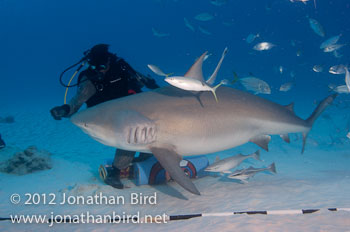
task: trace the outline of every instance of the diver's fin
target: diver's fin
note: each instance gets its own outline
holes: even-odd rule
[[[280,136],[285,142],[290,143],[290,138],[288,134],[284,134],[280,135]]]
[[[287,105],[286,104],[285,108],[294,113],[294,103],[291,103]]]
[[[311,129],[313,124],[315,121],[319,116],[334,100],[337,96],[339,94],[335,94],[328,96],[328,97],[321,101],[309,118],[308,118],[305,120],[306,122],[309,126],[309,131],[303,133],[303,142],[302,149],[301,153],[303,153],[305,149],[306,140],[309,132],[310,132]]]
[[[181,157],[172,149],[153,147],[151,147],[150,150],[157,159],[162,166],[178,184],[188,191],[194,194],[199,195],[200,195],[200,193],[195,186],[191,181],[189,178],[180,167],[179,164],[181,160]]]
[[[267,135],[261,135],[257,136],[249,140],[250,142],[254,143],[259,146],[263,149],[267,151],[268,151],[268,143],[270,142],[271,138],[271,136]]]
[[[202,66],[204,58],[207,53],[206,51],[205,53],[203,53],[191,67],[184,76],[185,77],[193,78],[194,79],[198,80],[202,82],[205,82],[203,76],[202,70]]]

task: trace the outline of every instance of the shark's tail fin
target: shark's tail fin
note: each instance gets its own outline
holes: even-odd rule
[[[324,110],[331,104],[338,94],[334,94],[329,96],[322,101],[321,101],[317,107],[308,119],[306,119],[306,121],[309,126],[310,130],[308,131],[303,133],[303,141],[302,152],[300,153],[303,153],[305,149],[306,139],[308,135],[309,131],[311,130],[312,126],[315,121]]]

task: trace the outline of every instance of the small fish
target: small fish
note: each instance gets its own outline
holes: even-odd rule
[[[189,22],[186,18],[184,18],[184,22],[186,27],[190,29],[191,31],[195,31],[195,29]]]
[[[227,2],[227,0],[211,0],[210,3],[216,6],[222,6],[226,4]]]
[[[293,78],[295,77],[295,72],[293,71],[290,72],[290,77]]]
[[[346,137],[350,139],[350,132],[348,132],[346,136]]]
[[[293,3],[296,2],[301,2],[305,4],[306,6],[306,3],[310,0],[291,0],[289,1]]]
[[[325,32],[322,25],[316,20],[311,18],[309,18],[309,22],[310,26],[315,33],[320,36],[323,37],[325,36]]]
[[[273,163],[266,168],[253,168],[252,166],[246,169],[238,170],[229,175],[228,178],[232,179],[236,179],[242,181],[243,183],[247,183],[248,181],[246,180],[252,177],[259,172],[268,171],[273,172],[271,173],[276,173],[276,170],[275,163]]]
[[[329,85],[328,87],[333,91],[341,94],[349,94],[350,92],[347,86],[348,85],[342,85],[334,87],[334,86]]]
[[[166,37],[171,35],[168,33],[163,33],[156,31],[156,29],[152,27],[152,31],[154,36],[159,37]]]
[[[148,68],[156,74],[160,76],[162,76],[166,77],[172,74],[173,73],[166,74],[157,66],[156,65],[148,64],[148,66],[147,64]]]
[[[340,38],[341,34],[340,35],[334,36],[330,38],[325,41],[320,45],[320,49],[323,49],[331,45],[333,45],[337,43]]]
[[[338,65],[337,65],[330,67],[329,72],[329,73],[334,74],[344,74],[345,72],[345,70],[346,66],[342,64]]]
[[[267,42],[263,42],[256,44],[253,48],[254,50],[261,51],[269,50],[275,46],[274,44]]]
[[[260,37],[259,33],[257,34],[249,34],[246,39],[246,42],[249,44],[253,42],[256,38]]]
[[[299,49],[296,53],[296,56],[299,57],[304,53],[300,50]]]
[[[283,70],[284,70],[283,66],[279,66],[279,70],[280,74],[283,74]]]
[[[216,91],[217,88],[223,84],[223,82],[221,82],[217,85],[213,87],[210,86],[206,83],[192,78],[180,76],[172,76],[170,77],[166,77],[165,80],[169,84],[181,89],[189,91],[210,91],[212,92],[214,96],[216,101],[218,102],[215,91]]]
[[[269,85],[264,81],[255,77],[246,77],[240,79],[240,82],[247,90],[255,92],[253,93],[255,94],[271,94],[271,90]]]
[[[313,67],[313,71],[318,73],[323,71],[323,66],[321,65],[314,65]]]
[[[212,33],[204,29],[200,26],[198,28],[201,33],[202,31],[202,33],[207,35],[211,35]]]
[[[343,47],[344,46],[346,45],[344,44],[332,44],[334,45],[330,45],[326,47],[325,47],[323,51],[326,52],[332,52],[337,50]]]
[[[194,18],[199,21],[209,21],[213,19],[214,18],[211,14],[207,13],[202,13],[197,15],[194,17]]]
[[[345,82],[348,89],[349,92],[350,90],[350,75],[347,67],[345,67]]]
[[[230,157],[226,158],[222,160],[219,160],[208,166],[205,170],[205,171],[210,172],[233,173],[230,171],[229,170],[234,168],[238,166],[245,160],[249,158],[253,158],[256,160],[260,160],[260,152],[259,150],[249,155],[244,155],[240,154]]]
[[[344,56],[338,52],[340,51],[336,50],[333,52],[333,54],[335,58],[340,58]]]
[[[286,92],[288,91],[293,87],[294,83],[292,82],[287,82],[289,83],[282,84],[279,89],[279,91]]]

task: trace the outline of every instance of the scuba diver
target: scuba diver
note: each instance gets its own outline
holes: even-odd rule
[[[141,88],[145,86],[150,89],[155,89],[159,87],[154,80],[149,76],[145,76],[135,70],[123,59],[108,51],[109,45],[105,44],[99,44],[94,46],[83,54],[86,55],[76,64],[68,68],[62,72],[60,79],[61,84],[66,87],[79,86],[76,95],[71,99],[69,103],[64,105],[55,107],[49,111],[55,120],[59,120],[63,117],[67,118],[77,112],[84,103],[89,107],[114,99],[142,92]],[[136,152],[117,149],[115,155],[112,166],[107,170],[100,167],[100,174],[105,183],[121,190],[124,186],[120,180],[120,171],[128,166],[134,161],[134,157]],[[86,61],[89,65],[88,68],[79,74],[77,84],[73,85],[65,85],[62,81],[62,77],[65,72],[80,63],[79,67],[70,80],[72,80],[74,76],[83,66]],[[141,153],[138,159],[142,157],[145,159],[151,156],[150,154]]]
[[[1,133],[0,135],[0,150],[4,148],[5,148],[6,144],[5,143],[1,137]]]

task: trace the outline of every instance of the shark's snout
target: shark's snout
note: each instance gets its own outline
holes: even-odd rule
[[[81,119],[79,118],[77,114],[76,114],[74,115],[70,118],[70,121],[75,125],[79,127],[81,127],[82,123]]]

